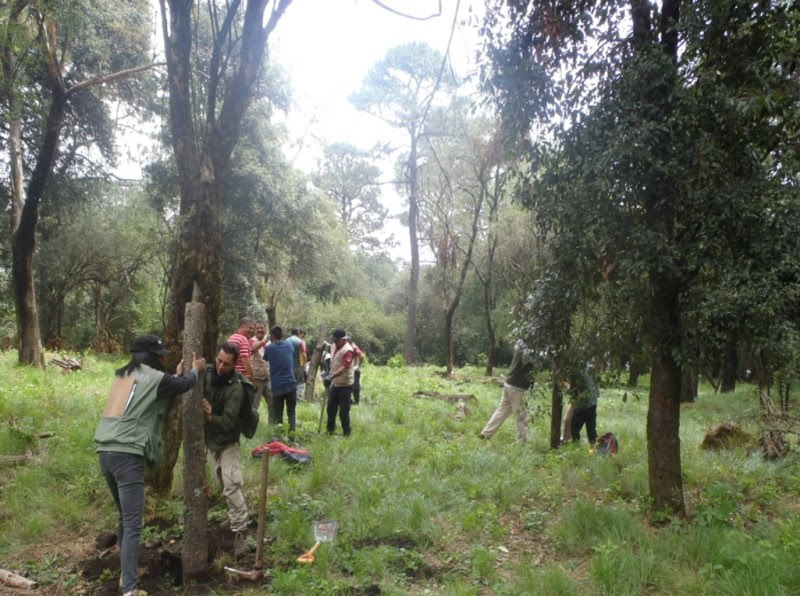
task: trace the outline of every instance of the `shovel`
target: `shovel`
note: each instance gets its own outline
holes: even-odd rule
[[[319,547],[321,543],[331,541],[335,538],[338,526],[338,521],[314,521],[312,526],[316,542],[312,548],[297,559],[298,562],[311,565],[315,560],[314,554]]]
[[[226,566],[223,568],[227,571],[245,579],[253,581],[258,581],[264,577],[263,566],[263,545],[265,529],[265,524],[266,502],[268,481],[270,452],[267,448],[262,454],[261,479],[259,502],[256,555],[255,556],[254,569],[250,571],[241,570]]]

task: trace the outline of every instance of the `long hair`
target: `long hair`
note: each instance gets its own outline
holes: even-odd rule
[[[115,377],[123,377],[131,374],[135,371],[139,369],[141,365],[145,365],[149,367],[162,372],[167,372],[159,357],[151,352],[134,352],[129,362],[124,366],[115,371]]]

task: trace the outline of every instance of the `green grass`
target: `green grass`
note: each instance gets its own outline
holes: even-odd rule
[[[319,403],[298,405],[298,439],[314,458],[311,467],[296,469],[275,458],[271,461],[267,537],[275,537],[264,553],[271,575],[270,594],[382,593],[481,594],[800,594],[800,522],[797,517],[800,476],[797,447],[783,461],[769,462],[740,448],[721,453],[698,450],[704,434],[716,421],[748,421],[757,404],[751,389],[745,386],[732,395],[716,395],[703,386],[697,403],[683,407],[681,426],[682,459],[689,520],[650,526],[645,428],[647,393],[604,388],[598,408],[599,431],[612,430],[620,440],[620,453],[609,458],[591,456],[585,444],[550,451],[546,387],[531,398],[531,433],[527,445],[517,445],[512,419],[488,443],[476,437],[498,402],[501,389],[474,369],[458,370],[457,380],[444,379],[431,368],[368,368],[364,370],[362,404],[352,409],[352,437],[318,435]],[[36,459],[26,466],[0,468],[0,556],[7,567],[26,569],[41,582],[71,592],[81,583],[67,562],[72,543],[91,542],[99,530],[115,528],[115,512],[97,468],[92,439],[116,361],[88,357],[81,372],[66,375],[54,367],[39,372],[15,366],[13,353],[0,354],[0,455],[32,453]],[[300,567],[293,560],[313,544],[312,520],[337,519],[340,525],[335,543],[322,545],[314,566]],[[253,440],[244,440],[241,449],[248,501],[254,509],[261,463],[249,457],[249,450],[272,436],[264,426]],[[465,420],[456,420],[454,404],[411,397],[418,390],[475,394]],[[171,497],[148,503],[148,514],[176,520],[181,516],[180,464]],[[224,505],[211,510],[214,519],[225,518]],[[39,432],[54,431],[54,438],[38,439]]]

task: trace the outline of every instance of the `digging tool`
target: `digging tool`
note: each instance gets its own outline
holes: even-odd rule
[[[227,566],[224,567],[225,570],[238,576],[251,581],[258,581],[264,577],[263,566],[263,545],[265,529],[266,503],[268,483],[270,450],[267,449],[262,452],[261,479],[259,501],[256,554],[253,570],[247,571],[237,569]]]
[[[255,569],[248,571],[241,570],[237,569],[227,566],[223,568],[228,572],[245,579],[253,581],[257,581],[263,579],[264,575],[263,570],[259,569]]]
[[[269,467],[270,450],[266,449],[262,454],[261,479],[259,502],[256,555],[254,566],[256,570],[263,570],[263,544],[265,529],[266,504],[268,483]]]
[[[338,521],[314,521],[312,526],[316,541],[313,547],[297,559],[297,563],[312,564],[315,560],[314,554],[319,547],[321,543],[331,541],[335,538],[338,526]]]

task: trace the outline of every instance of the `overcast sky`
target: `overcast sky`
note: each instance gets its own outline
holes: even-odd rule
[[[394,148],[403,148],[407,140],[405,132],[392,129],[376,118],[358,111],[347,101],[350,94],[359,89],[363,79],[373,65],[384,57],[389,48],[411,41],[424,41],[443,54],[447,51],[451,29],[456,22],[450,49],[450,60],[458,75],[464,76],[474,69],[474,57],[478,41],[475,17],[483,13],[483,2],[468,0],[380,0],[383,4],[414,18],[401,16],[369,0],[294,0],[270,39],[270,59],[285,67],[289,73],[295,105],[286,118],[291,137],[284,150],[297,168],[309,172],[316,168],[323,145],[338,142],[349,142],[363,149],[370,149],[377,143],[390,142]],[[407,231],[395,218],[386,222],[388,230],[400,244],[391,251],[394,258],[410,259]],[[394,217],[405,209],[403,202],[390,185],[383,185],[383,199]],[[385,181],[393,175],[393,163],[381,163]]]
[[[407,141],[405,134],[389,127],[376,118],[357,111],[348,101],[350,94],[357,90],[368,71],[391,48],[410,41],[424,41],[444,55],[456,15],[449,60],[458,75],[466,77],[474,68],[474,57],[478,41],[476,17],[483,14],[483,2],[479,0],[379,0],[385,6],[416,18],[404,17],[378,5],[372,0],[293,0],[269,40],[269,59],[283,66],[289,75],[294,104],[287,115],[281,116],[290,133],[284,151],[295,167],[309,173],[317,167],[323,145],[346,141],[366,150],[386,141],[401,150]],[[148,161],[148,149],[153,143],[145,137],[127,130],[124,146],[129,153],[114,173],[125,178],[141,178],[140,166]],[[390,231],[401,244],[391,252],[394,257],[409,260],[407,230],[395,220],[387,222]],[[405,209],[403,202],[390,186],[384,186],[384,201],[393,216]],[[385,181],[393,175],[393,163],[381,163]],[[156,16],[153,33],[160,38],[160,16]],[[161,40],[157,39],[157,47],[163,47]]]

